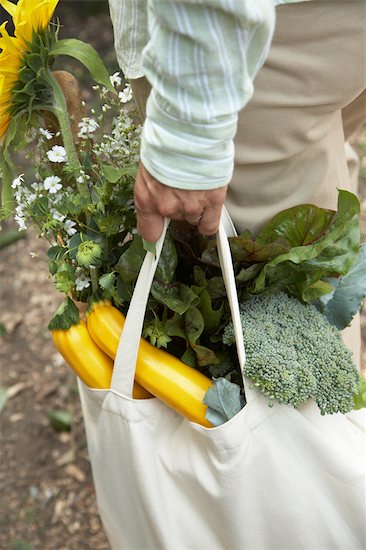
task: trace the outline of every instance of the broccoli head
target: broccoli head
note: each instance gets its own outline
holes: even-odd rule
[[[354,407],[353,397],[357,392],[360,377],[353,363],[351,353],[342,341],[339,331],[327,321],[326,317],[311,304],[306,304],[282,292],[270,295],[253,296],[241,304],[241,317],[246,353],[245,375],[270,399],[271,405],[275,399],[281,403],[289,404],[296,408],[311,398],[316,402],[322,414],[331,413],[347,413]],[[223,343],[231,346],[234,342],[233,325],[229,323],[225,328],[223,336]]]

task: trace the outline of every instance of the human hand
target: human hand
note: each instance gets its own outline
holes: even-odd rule
[[[218,230],[222,207],[226,198],[227,186],[211,190],[184,190],[170,187],[159,182],[146,170],[144,166],[140,163],[134,189],[135,205],[137,216],[137,227],[140,234],[146,241],[156,242],[162,233],[165,217],[178,221],[184,221],[197,226],[200,233],[207,236],[215,234]]]

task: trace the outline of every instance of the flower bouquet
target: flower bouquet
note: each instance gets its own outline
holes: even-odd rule
[[[0,2],[14,20],[14,37],[8,34],[5,23],[0,26],[0,166],[2,182],[1,218],[13,215],[21,231],[31,224],[48,244],[49,272],[58,291],[66,296],[49,325],[56,347],[79,377],[90,387],[109,388],[113,367],[113,361],[134,287],[146,251],[152,248],[137,233],[132,189],[138,165],[141,128],[136,112],[130,107],[131,91],[119,74],[109,75],[97,53],[87,44],[75,39],[59,40],[57,24],[50,22],[58,0],[19,0],[17,5],[5,0]],[[229,239],[240,303],[246,354],[245,375],[268,397],[269,405],[278,402],[297,407],[313,398],[323,413],[346,412],[366,401],[359,390],[361,381],[339,331],[350,323],[366,293],[366,248],[360,243],[358,198],[340,189],[337,212],[305,204],[278,213],[255,237],[247,231]],[[134,392],[135,398],[148,398],[153,394],[189,418],[207,426],[218,425],[235,415],[245,404],[242,379],[235,354],[229,306],[219,263],[216,241],[201,236],[193,226],[172,221],[167,234],[149,300],[140,349]],[[76,81],[69,73],[51,70],[58,55],[73,56],[89,70],[94,81],[93,91],[98,97],[98,107],[90,111],[81,99]],[[24,169],[16,168],[20,158]]]

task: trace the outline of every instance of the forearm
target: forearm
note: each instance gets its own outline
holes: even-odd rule
[[[167,185],[184,189],[212,189],[226,185],[231,179],[234,152],[233,139],[236,131],[237,115],[250,99],[253,91],[253,78],[265,59],[274,27],[274,9],[272,1],[254,2],[247,0],[232,3],[215,0],[201,2],[149,0],[149,21],[150,39],[143,56],[144,71],[153,88],[147,107],[147,117],[144,127],[141,154],[142,163],[156,179]]]

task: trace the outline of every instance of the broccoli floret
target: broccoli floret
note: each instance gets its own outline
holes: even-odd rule
[[[354,407],[353,397],[357,392],[360,377],[353,363],[351,352],[344,344],[337,329],[328,322],[324,315],[317,310],[315,306],[301,303],[298,299],[281,292],[271,295],[253,296],[241,305],[241,317],[246,353],[245,375],[270,399],[270,405],[274,400],[297,407],[311,398],[316,402],[322,414],[349,412]],[[230,323],[224,328],[223,343],[231,346],[234,342],[233,325]]]

